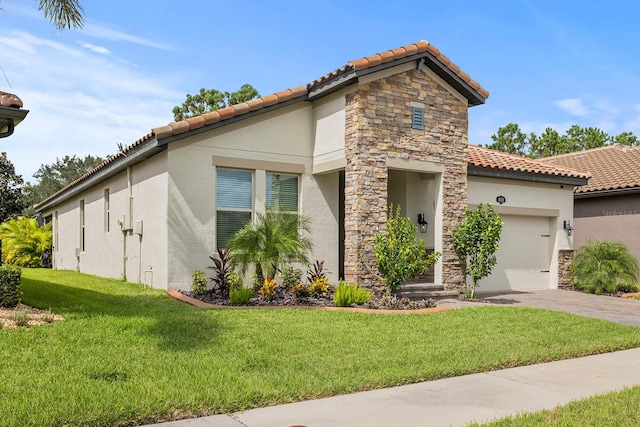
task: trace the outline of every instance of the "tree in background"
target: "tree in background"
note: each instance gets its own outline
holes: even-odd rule
[[[57,158],[55,163],[47,165],[43,164],[40,167],[32,176],[37,179],[35,184],[27,183],[23,189],[23,195],[24,199],[28,205],[23,212],[23,216],[33,216],[33,206],[61,189],[81,176],[87,173],[105,160],[98,156],[87,155],[83,158],[67,155],[61,159]]]
[[[180,106],[173,107],[174,120],[177,121],[196,116],[250,100],[260,96],[259,92],[255,88],[248,84],[244,84],[238,91],[232,92],[221,92],[215,89],[206,90],[202,87],[199,93],[195,95],[187,94],[185,102]]]
[[[483,206],[480,202],[475,211],[465,208],[465,219],[451,234],[452,242],[457,253],[461,259],[466,261],[466,274],[471,276],[472,282],[467,294],[471,299],[475,298],[478,281],[490,275],[497,262],[495,255],[499,247],[498,245],[503,223],[498,214],[494,212],[491,205],[487,204],[486,210],[483,210]]]
[[[23,209],[26,205],[26,203],[22,196],[21,189],[22,191],[23,180],[21,176],[16,174],[14,165],[7,157],[5,152],[0,153],[0,222],[3,222],[20,214]]]
[[[487,146],[487,148],[533,158],[540,158],[569,153],[615,144],[622,144],[632,146],[640,145],[638,138],[632,132],[624,132],[616,136],[612,136],[597,128],[589,127],[583,128],[576,125],[571,126],[562,136],[553,128],[548,128],[539,136],[534,133],[526,134],[514,123],[510,123],[498,129],[497,133],[491,136],[493,143]]]
[[[3,245],[2,250],[2,260],[4,263],[11,264],[23,267],[42,267],[42,256],[45,251],[50,250],[52,242],[51,222],[44,227],[40,227],[35,219],[31,218],[19,217],[0,224],[0,239]]]

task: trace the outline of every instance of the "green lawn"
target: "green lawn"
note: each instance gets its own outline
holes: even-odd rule
[[[631,388],[627,388],[619,392],[613,392],[569,403],[551,410],[545,410],[533,413],[522,414],[514,417],[508,417],[481,425],[485,427],[529,427],[546,426],[577,427],[592,426],[596,427],[607,426],[640,426],[640,386]],[[470,424],[470,426],[479,426],[479,424]]]
[[[145,289],[138,285],[71,272],[24,269],[23,274],[24,303],[63,315],[67,320],[31,329],[0,330],[0,419],[3,426],[90,425],[126,425],[237,410],[503,368],[640,346],[640,329],[558,312],[512,307],[478,307],[431,314],[387,315],[314,310],[198,309],[173,300],[160,291]]]

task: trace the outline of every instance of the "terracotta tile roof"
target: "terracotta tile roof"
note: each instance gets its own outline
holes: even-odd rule
[[[0,91],[0,106],[5,107],[22,108],[23,104],[22,100],[16,95],[6,92]]]
[[[468,152],[469,153],[468,162],[469,166],[491,169],[529,173],[573,178],[584,179],[588,179],[591,175],[581,169],[555,165],[545,161],[533,159],[512,154],[502,152],[470,144]]]
[[[545,161],[555,164],[589,171],[592,176],[588,185],[578,188],[576,193],[583,193],[640,188],[640,147],[631,147],[619,144],[572,153],[545,158]]]
[[[310,91],[345,74],[364,70],[410,57],[420,58],[426,53],[430,54],[446,68],[479,94],[484,99],[488,98],[489,93],[453,63],[434,46],[425,40],[416,43],[379,53],[349,62],[345,65],[313,81],[305,86],[294,87],[280,92],[228,107],[199,116],[152,129],[152,131],[159,140],[178,135],[210,125],[237,117],[268,107],[296,99],[307,100]]]

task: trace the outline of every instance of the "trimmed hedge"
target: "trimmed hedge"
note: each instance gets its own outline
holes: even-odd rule
[[[21,299],[21,268],[7,264],[0,266],[0,307],[13,307],[20,303]]]

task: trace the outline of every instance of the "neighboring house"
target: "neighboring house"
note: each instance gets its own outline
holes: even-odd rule
[[[23,105],[22,100],[16,95],[9,93],[0,91],[0,138],[8,137],[13,134],[15,126],[16,126],[26,117],[28,110],[22,109]]]
[[[311,83],[158,128],[35,207],[54,224],[54,268],[72,269],[108,277],[124,277],[161,288],[189,289],[192,270],[205,268],[216,245],[224,246],[234,232],[276,202],[310,217],[315,249],[310,259],[325,260],[332,282],[343,276],[348,282],[377,287],[373,243],[375,235],[385,228],[389,203],[399,204],[417,226],[419,213],[427,223],[418,237],[426,237],[426,248],[443,253],[434,270],[434,282],[454,291],[464,289],[465,273],[451,243],[450,234],[461,221],[466,207],[492,201],[506,220],[497,272],[481,284],[483,290],[554,288],[558,283],[559,251],[571,248],[571,240],[562,229],[562,222],[573,218],[572,186],[586,184],[586,173],[468,145],[468,108],[483,104],[489,93],[425,40],[353,61]]]
[[[640,147],[631,147],[623,145],[612,145],[604,147],[547,158],[544,160],[555,164],[589,171],[592,177],[587,185],[576,188],[574,195],[574,243],[576,249],[590,240],[608,240],[624,243],[635,257],[640,261]]]

